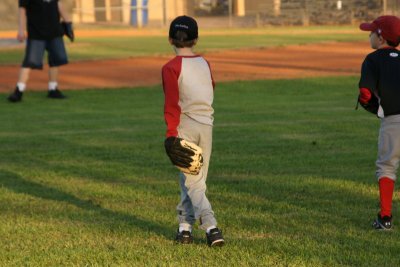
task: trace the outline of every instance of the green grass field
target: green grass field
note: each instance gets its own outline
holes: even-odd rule
[[[319,43],[333,41],[358,41],[363,40],[367,41],[367,35],[359,30],[354,26],[332,27],[334,26],[314,27],[280,27],[252,29],[207,30],[201,31],[199,44],[196,50],[200,52],[212,51],[224,49],[230,49],[281,46],[300,44]],[[141,56],[171,54],[172,49],[169,45],[167,39],[167,29],[165,32],[161,31],[152,36],[111,37],[81,37],[77,36],[77,40],[73,45],[66,41],[71,61],[122,58]],[[0,64],[20,64],[23,56],[23,48],[3,49],[0,49]]]
[[[188,246],[174,245],[173,240],[176,229],[175,207],[179,198],[177,172],[164,153],[163,93],[160,87],[129,89],[68,91],[69,100],[57,101],[45,99],[45,92],[27,92],[22,104],[0,103],[0,117],[2,124],[0,136],[0,266],[383,266],[399,266],[400,236],[396,226],[400,225],[397,194],[394,203],[394,232],[374,232],[370,224],[378,209],[378,192],[374,172],[379,120],[362,110],[354,111],[357,87],[357,77],[343,78],[320,78],[297,80],[241,82],[218,84],[215,97],[214,147],[208,181],[208,194],[228,243],[223,248],[211,249],[206,246],[203,231],[195,230],[195,244]]]

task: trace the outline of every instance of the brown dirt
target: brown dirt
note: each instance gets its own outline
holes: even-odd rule
[[[367,42],[358,42],[356,43],[330,43],[269,48],[231,50],[216,52],[211,52],[204,55],[211,65],[216,82],[242,80],[269,79],[283,79],[309,77],[326,76],[358,75],[362,61],[368,52],[372,52]],[[156,85],[161,83],[161,77],[160,72],[161,68],[172,56],[141,57],[116,60],[109,60],[74,62],[62,67],[59,81],[61,89],[110,88]],[[9,92],[15,87],[19,66],[15,65],[12,66],[0,66],[0,92]],[[33,71],[28,86],[30,90],[43,90],[47,85],[47,72],[45,68],[45,71]]]

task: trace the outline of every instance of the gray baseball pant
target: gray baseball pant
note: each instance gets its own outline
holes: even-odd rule
[[[179,137],[199,145],[203,151],[203,166],[198,175],[192,175],[180,172],[181,201],[177,206],[178,217],[179,223],[186,223],[193,225],[198,218],[200,221],[200,228],[204,230],[211,226],[216,226],[217,224],[211,205],[206,196],[206,182],[212,147],[212,126],[200,123],[185,115],[182,115],[178,129],[178,133]]]
[[[378,150],[378,157],[376,163],[377,170],[376,172],[376,176],[378,180],[383,177],[387,177],[395,181],[397,178],[396,173],[398,169],[399,165],[400,157],[400,115],[392,115],[381,119],[381,125],[379,133]]]

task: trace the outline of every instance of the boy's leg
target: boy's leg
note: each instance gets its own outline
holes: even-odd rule
[[[191,201],[195,215],[195,218],[200,218],[200,228],[206,231],[207,244],[212,247],[217,246],[223,246],[225,242],[221,230],[216,227],[217,223],[211,205],[206,196],[206,183],[212,147],[212,127],[207,125],[201,124],[189,119],[189,123],[185,118],[180,124],[190,128],[185,131],[179,131],[178,128],[179,135],[186,139],[199,145],[203,150],[203,166],[199,174],[195,176],[181,173],[185,177],[184,182],[185,180],[184,186]]]
[[[26,68],[22,67],[20,70],[18,78],[18,83],[22,83],[26,85],[27,81],[28,82],[30,74],[31,69],[30,68]],[[22,91],[24,91],[25,88],[21,89],[22,88],[18,88]]]
[[[188,141],[198,144],[203,150],[203,167],[198,175],[185,174],[181,173],[181,186],[182,190],[190,199],[192,205],[192,209],[189,209],[189,204],[186,208],[185,214],[191,214],[193,211],[195,219],[200,219],[200,228],[206,230],[210,227],[218,225],[217,224],[211,205],[205,194],[206,190],[206,182],[212,146],[212,127],[207,125],[201,124],[186,116],[182,116],[179,128],[178,127],[179,137],[183,138]],[[178,212],[181,212],[185,207],[178,205]],[[183,218],[178,215],[180,222]]]
[[[39,69],[43,69],[43,60],[44,54],[46,47],[46,41],[40,40],[36,40],[28,39],[25,51],[25,56],[24,60],[22,64],[22,68]]]
[[[187,193],[186,187],[184,185],[184,176],[180,174],[181,200],[177,207],[179,226],[178,231],[176,235],[175,242],[183,244],[191,244],[193,241],[192,231],[192,227],[195,222],[195,218],[192,204],[190,199]]]
[[[29,68],[23,68],[23,66],[20,70],[17,84],[15,89],[13,93],[12,93],[8,96],[8,100],[11,102],[18,102],[22,100],[23,92],[24,92],[26,88],[26,84],[29,78],[30,70]]]
[[[68,64],[68,59],[64,43],[62,37],[58,37],[46,42],[46,49],[48,52],[48,63],[50,67],[57,67]]]
[[[24,92],[26,88],[26,85],[29,79],[31,69],[29,68],[23,68],[23,66],[20,70],[17,84],[16,89],[21,92]]]
[[[45,45],[45,41],[37,40],[32,40],[28,39],[27,44],[25,50],[25,56],[20,70],[17,84],[15,89],[13,93],[9,95],[8,100],[11,102],[18,102],[22,100],[23,93],[26,88],[26,84],[29,78],[30,70],[33,69],[42,69],[44,64],[42,64],[46,43]]]
[[[376,162],[377,170],[376,174],[379,182],[380,202],[380,210],[377,221],[373,225],[379,230],[382,225],[386,228],[391,228],[392,206],[392,201],[394,188],[394,184],[397,178],[396,173],[399,165],[400,155],[400,114],[382,119],[379,136],[378,149],[378,158]]]
[[[58,78],[59,68],[57,67],[50,67],[49,70],[49,75],[48,92],[48,96],[49,98],[60,99],[64,99],[65,97],[65,95],[59,90],[58,89]]]
[[[59,68],[57,67],[50,67],[49,70],[49,78],[48,89],[49,91],[53,91],[58,90],[58,80]]]
[[[49,70],[49,74],[48,97],[51,98],[61,99],[65,98],[65,97],[58,88],[58,83],[59,67],[68,63],[68,61],[64,43],[62,38],[56,38],[51,40],[46,43],[46,49],[48,52],[48,63],[50,67]]]
[[[179,176],[179,180],[181,191],[181,200],[179,204],[177,205],[178,219],[180,226],[184,226],[186,224],[189,229],[188,225],[192,226],[195,222],[196,221],[192,203],[188,194],[187,187],[186,189],[185,182],[186,178],[181,172]]]
[[[380,213],[379,213],[382,218],[385,217],[391,217],[392,215],[392,202],[394,189],[395,181],[387,177],[381,177],[379,180],[380,203]]]
[[[178,215],[179,226],[180,225],[190,225],[190,226],[194,225],[194,224],[196,220],[192,203],[188,194],[188,189],[185,185],[186,181],[186,177],[183,173],[179,173],[179,182],[181,190],[181,200],[179,204],[178,204],[176,208]],[[188,126],[187,126],[185,122],[186,120],[186,116],[182,116],[180,125],[178,129],[180,133],[180,135],[184,135],[187,138],[188,138],[186,131]],[[190,140],[193,140],[193,137],[190,137]],[[198,141],[194,141],[195,144]],[[185,138],[183,137],[181,136],[181,138]],[[189,139],[186,139],[187,140],[189,141]]]
[[[53,82],[57,83],[58,81],[59,68],[57,67],[50,67],[49,70],[49,82]]]

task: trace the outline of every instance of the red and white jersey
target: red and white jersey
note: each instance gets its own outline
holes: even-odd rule
[[[178,136],[177,128],[180,123],[180,117],[184,114],[201,123],[213,126],[213,116],[214,110],[212,107],[215,85],[209,64],[202,56],[177,56],[162,67],[162,72],[163,88],[165,96],[164,115],[167,126],[167,137],[172,136]]]

